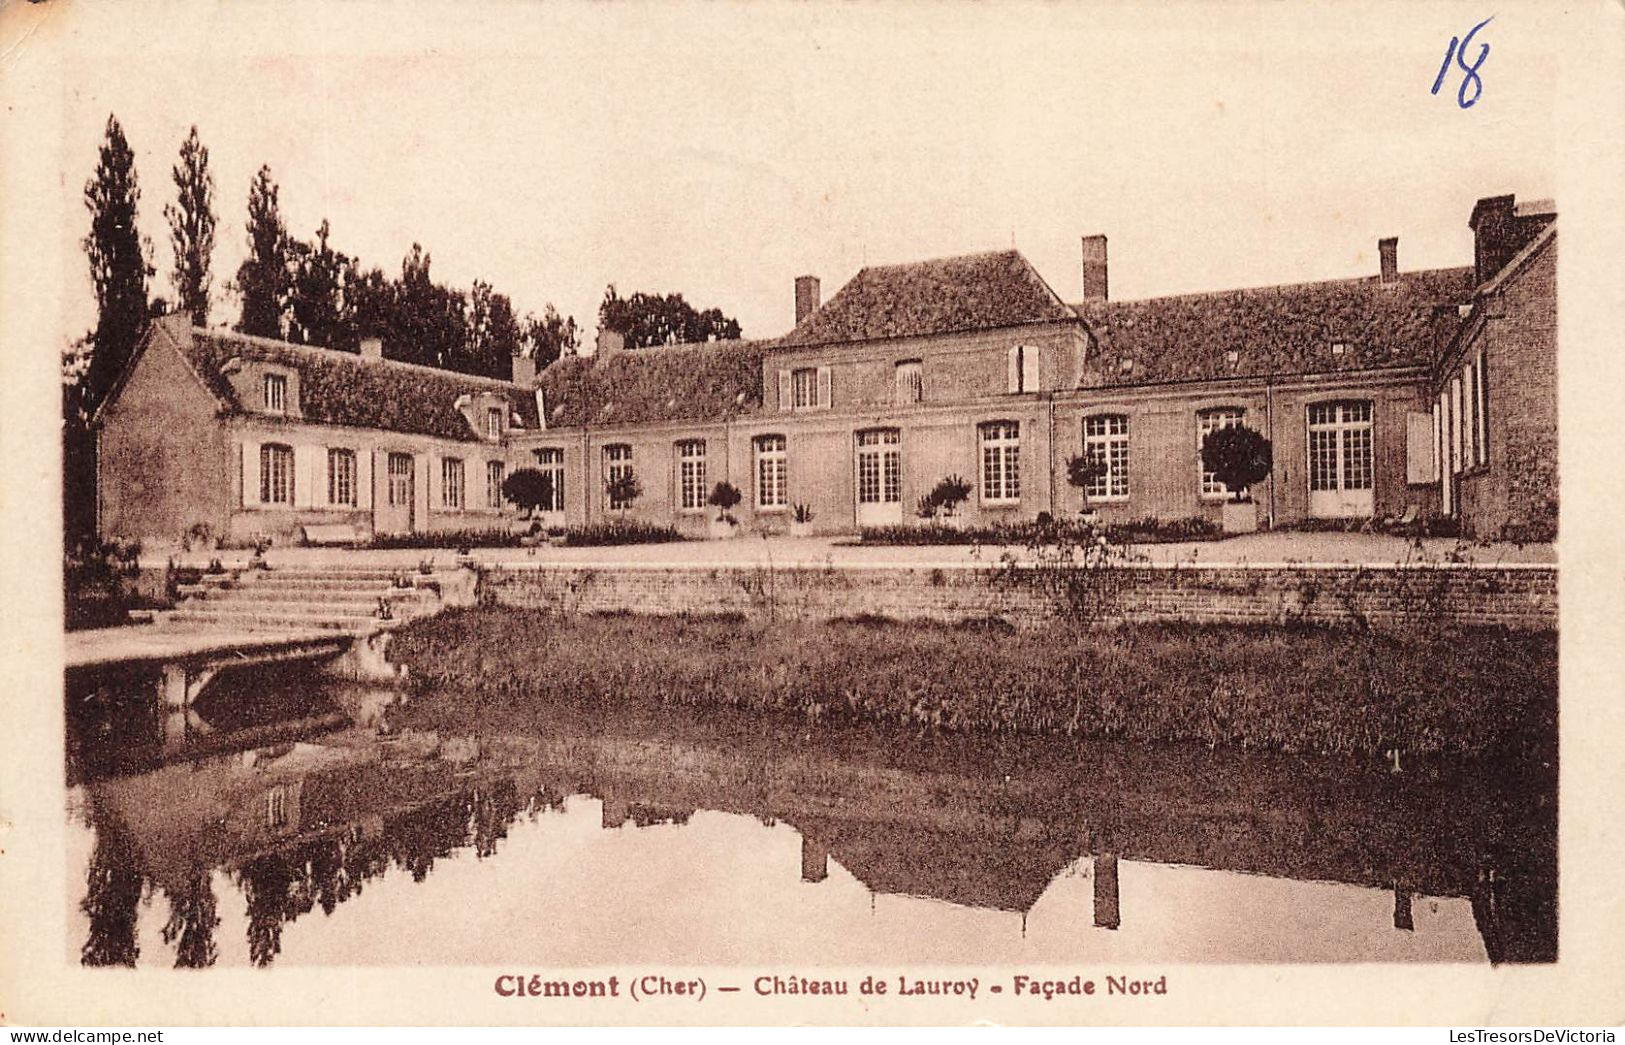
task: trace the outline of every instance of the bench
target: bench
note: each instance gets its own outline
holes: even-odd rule
[[[318,524],[302,526],[303,543],[313,546],[329,545],[354,545],[362,542],[366,535],[356,526],[349,524]]]

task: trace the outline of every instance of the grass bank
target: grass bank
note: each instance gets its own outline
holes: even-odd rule
[[[390,654],[425,682],[473,689],[490,700],[615,701],[629,695],[677,706],[714,705],[819,719],[867,720],[926,730],[1096,736],[1376,757],[1396,747],[1409,756],[1551,756],[1555,748],[1556,635],[1485,630],[1437,631],[1402,637],[1319,627],[1152,625],[1105,630],[1066,626],[1017,631],[995,623],[936,625],[869,619],[842,623],[756,622],[726,618],[603,616],[569,618],[507,607],[452,611],[399,630]]]

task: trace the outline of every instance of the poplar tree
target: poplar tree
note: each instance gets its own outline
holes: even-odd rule
[[[247,225],[249,253],[238,269],[236,287],[242,298],[242,310],[237,329],[246,334],[279,339],[283,333],[283,321],[289,298],[290,284],[288,236],[279,212],[278,199],[279,189],[268,166],[262,166],[251,183]]]
[[[174,258],[172,277],[181,308],[191,314],[194,326],[207,327],[210,306],[211,260],[215,242],[214,183],[209,167],[209,152],[201,143],[195,124],[181,147],[179,162],[171,169],[177,192],[177,204],[166,205],[164,212],[170,227]]]
[[[96,294],[98,314],[89,366],[85,378],[85,398],[91,409],[97,407],[127,363],[143,331],[148,314],[147,279],[153,272],[148,251],[136,228],[140,192],[132,153],[116,116],[109,116],[96,171],[85,187],[84,198],[91,217],[91,230],[83,241]]]

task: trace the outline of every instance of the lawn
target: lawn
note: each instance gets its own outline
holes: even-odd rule
[[[487,607],[447,612],[398,631],[390,654],[424,683],[462,687],[492,701],[612,702],[631,696],[677,706],[723,706],[798,716],[811,723],[827,718],[879,721],[929,731],[1031,733],[1171,741],[1377,758],[1395,747],[1406,756],[1555,757],[1556,634],[1432,629],[1403,637],[1313,626],[1147,625],[1102,630],[1062,624],[1020,631],[999,623],[927,624],[876,620],[841,622],[757,622],[725,617],[562,616],[510,608]]]

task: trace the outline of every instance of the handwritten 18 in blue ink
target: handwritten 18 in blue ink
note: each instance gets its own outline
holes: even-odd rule
[[[1437,95],[1449,69],[1453,57],[1464,74],[1458,93],[1458,105],[1463,109],[1471,108],[1478,101],[1484,87],[1478,71],[1490,52],[1490,44],[1483,43],[1477,58],[1469,65],[1465,59],[1468,48],[1477,32],[1494,19],[1492,15],[1474,26],[1463,39],[1452,37],[1430,94]],[[1469,84],[1473,87],[1472,98],[1466,97]]]

